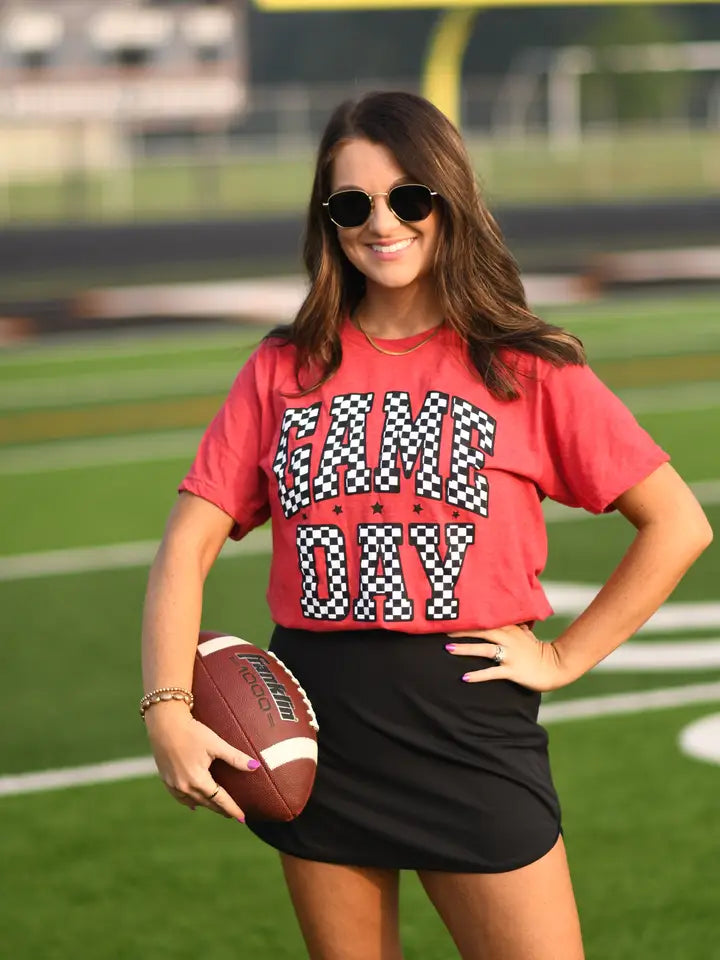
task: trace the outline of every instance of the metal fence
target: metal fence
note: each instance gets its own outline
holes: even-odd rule
[[[0,220],[7,222],[44,219],[103,220],[222,214],[295,212],[305,205],[315,144],[330,113],[338,103],[372,89],[418,90],[418,80],[388,82],[378,78],[353,84],[293,85],[251,88],[242,111],[169,118],[164,122],[138,122],[127,117],[127,102],[117,115],[43,115],[42,110],[9,110],[7,93],[0,99]],[[462,126],[480,178],[497,202],[708,195],[720,193],[720,43],[668,48],[642,48],[642,57],[618,59],[614,73],[655,69],[659,85],[684,70],[683,94],[663,116],[638,116],[628,121],[608,107],[607,97],[600,107],[586,96],[586,84],[597,65],[583,48],[525,51],[505,77],[465,77],[462,100]]]

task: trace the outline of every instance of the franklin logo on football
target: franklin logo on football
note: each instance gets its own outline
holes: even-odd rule
[[[268,662],[265,658],[257,655],[245,655],[237,653],[233,656],[240,664],[240,673],[244,680],[250,687],[251,691],[256,698],[261,709],[267,711],[271,711],[271,706],[265,695],[265,690],[269,694],[276,706],[282,720],[293,722],[298,722],[291,699],[287,694],[285,686],[276,680]],[[274,717],[268,712],[268,721],[274,725]]]

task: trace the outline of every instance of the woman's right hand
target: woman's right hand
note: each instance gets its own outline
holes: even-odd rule
[[[166,788],[179,802],[193,810],[199,805],[244,823],[244,813],[226,791],[215,782],[209,770],[211,763],[216,759],[221,759],[239,770],[250,773],[259,766],[255,760],[227,743],[208,727],[193,718],[186,705],[179,701],[165,701],[152,706],[145,714],[146,726],[156,764],[161,778]]]

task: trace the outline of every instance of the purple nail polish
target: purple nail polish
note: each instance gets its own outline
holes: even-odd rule
[[[254,770],[258,769],[260,766],[260,762],[254,759],[250,759],[252,760],[249,760],[247,765],[249,770]]]
[[[470,679],[470,675],[471,674],[467,673],[462,676],[462,680],[465,681],[469,681]]]
[[[245,819],[243,818],[235,818],[238,823],[245,824]]]
[[[457,646],[453,643],[449,643],[445,645],[445,649],[450,652],[453,652]]]

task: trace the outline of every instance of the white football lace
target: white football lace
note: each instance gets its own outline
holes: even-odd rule
[[[310,718],[310,724],[317,733],[319,730],[319,725],[314,710],[310,701],[307,696],[306,692],[292,672],[283,661],[270,650],[265,652],[274,659],[279,664],[280,664],[290,677],[301,695],[302,699],[306,706],[307,711]]]

